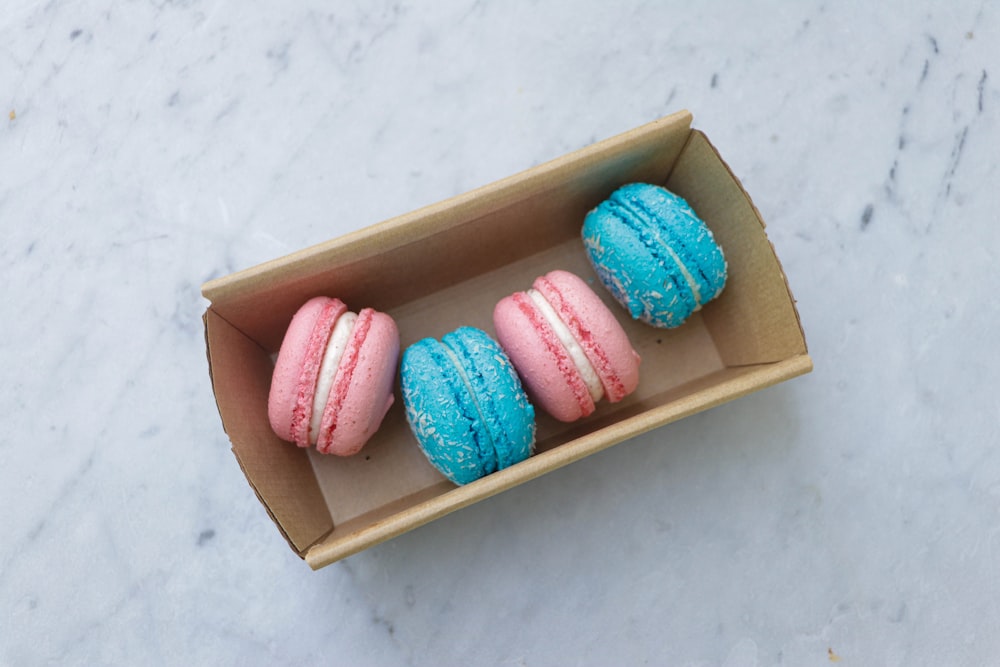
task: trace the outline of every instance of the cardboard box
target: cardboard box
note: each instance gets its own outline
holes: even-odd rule
[[[221,417],[235,456],[258,497],[295,552],[316,569],[656,427],[812,370],[812,366],[791,293],[756,208],[703,133],[691,129],[691,114],[680,112],[468,193],[256,267],[204,284],[202,293],[211,303],[204,317],[211,379]],[[266,408],[273,358],[292,315],[307,298],[320,294],[338,296],[354,309],[369,306],[389,313],[398,321],[403,347],[425,336],[437,337],[464,323],[492,332],[492,308],[502,296],[529,287],[535,276],[559,267],[595,281],[579,237],[584,215],[619,186],[635,180],[662,184],[686,198],[712,229],[726,254],[730,273],[725,292],[676,330],[660,330],[632,321],[597,282],[594,289],[613,307],[642,358],[640,387],[619,404],[602,403],[592,417],[566,425],[539,413],[537,451],[529,460],[463,487],[453,486],[426,462],[408,427],[399,395],[378,433],[360,454],[350,458],[326,457],[281,441],[269,429]]]

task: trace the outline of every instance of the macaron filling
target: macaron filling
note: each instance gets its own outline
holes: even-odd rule
[[[598,322],[592,318],[581,317],[578,306],[587,307],[582,303],[574,303],[571,286],[573,282],[565,286],[570,290],[560,288],[560,282],[567,279],[579,281],[579,278],[570,274],[560,280],[560,272],[556,271],[535,280],[534,287],[548,302],[568,329],[573,339],[579,343],[582,350],[597,376],[603,388],[603,397],[613,403],[621,400],[635,389],[634,385],[630,387],[622,375],[621,370],[627,374],[631,363],[620,360],[616,365],[609,357],[605,348],[588,325],[586,319],[593,325]],[[629,346],[632,355],[638,364],[638,354]],[[596,299],[596,295],[588,289],[588,293]],[[625,336],[624,332],[619,328],[621,335]]]
[[[317,442],[325,408],[342,358],[345,352],[357,319],[357,314],[352,312],[344,312],[335,323],[321,363],[316,385],[310,421],[309,436],[310,445]]]
[[[321,358],[327,346],[335,322],[347,308],[340,300],[332,299],[320,306],[305,343],[295,390],[295,399],[292,408],[286,437],[301,447],[309,446],[309,428],[311,423],[314,393],[321,366]]]
[[[531,288],[525,291],[545,321],[556,335],[559,341],[568,353],[573,364],[583,380],[592,399],[596,403],[604,396],[604,389],[600,378],[588,358],[584,349],[543,294],[535,289]]]
[[[347,399],[352,383],[353,376],[358,366],[362,352],[362,347],[365,343],[373,322],[375,311],[369,307],[360,311],[355,318],[344,350],[338,362],[320,424],[316,442],[317,450],[323,453],[329,453],[335,442],[335,433],[337,429],[342,407]]]

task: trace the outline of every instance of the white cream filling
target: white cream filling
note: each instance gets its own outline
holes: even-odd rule
[[[357,314],[350,312],[345,312],[337,320],[335,324],[321,363],[313,404],[309,433],[310,443],[314,445],[317,441],[324,410],[342,357],[345,351],[357,318]]]
[[[570,357],[584,381],[590,395],[596,404],[604,395],[604,389],[599,377],[586,355],[582,347],[545,297],[535,289],[527,289],[527,294],[556,334],[563,347],[568,351]]]

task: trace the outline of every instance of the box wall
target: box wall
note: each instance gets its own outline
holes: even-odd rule
[[[668,188],[684,196],[710,227],[727,255],[729,274],[724,292],[704,310],[704,316],[724,363],[728,366],[773,362],[806,352],[805,340],[784,274],[773,247],[763,232],[764,223],[749,197],[716,150],[702,132],[692,131],[692,136],[667,183]]]
[[[315,477],[304,452],[278,439],[271,430],[267,416],[267,397],[273,365],[266,351],[210,309],[205,316],[205,322],[213,388],[224,427],[231,440],[233,452],[252,487],[292,547],[300,553],[331,530],[333,525]]]

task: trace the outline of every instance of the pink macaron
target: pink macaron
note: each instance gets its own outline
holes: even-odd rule
[[[320,453],[346,456],[357,453],[377,430],[394,399],[393,388],[400,346],[398,328],[390,315],[366,308],[355,315],[338,298],[316,297],[306,302],[295,314],[285,334],[274,369],[268,404],[269,421],[275,433],[281,438],[302,447],[314,445]]]
[[[567,271],[557,270],[535,279],[531,289],[515,293],[500,300],[494,309],[494,325],[497,338],[514,365],[532,399],[547,412],[559,421],[570,422],[592,414],[601,399],[618,402],[635,390],[638,384],[640,358],[633,348],[623,328],[608,308],[581,278]]]

